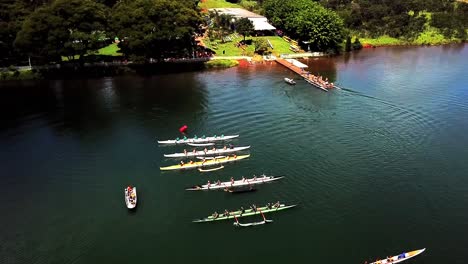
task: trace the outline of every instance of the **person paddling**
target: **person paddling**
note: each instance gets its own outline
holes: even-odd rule
[[[215,211],[212,215],[212,216],[214,219],[218,218],[219,214]]]
[[[183,151],[185,156],[187,156],[187,150],[185,148]]]
[[[230,181],[232,187],[234,183],[235,182],[233,177],[232,178],[231,176]]]
[[[280,207],[280,203],[278,200],[273,206],[273,207],[278,208]]]

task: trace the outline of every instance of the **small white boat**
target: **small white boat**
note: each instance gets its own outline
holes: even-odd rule
[[[297,83],[292,79],[288,78],[284,78],[284,81],[289,84],[291,85],[295,85]]]
[[[124,189],[125,197],[125,202],[128,209],[133,209],[136,207],[137,203],[137,196],[136,187],[134,187],[128,186],[128,187]]]
[[[370,263],[371,264],[392,264],[401,262],[407,260],[416,256],[424,252],[425,250],[425,248],[417,250],[416,250],[399,254],[400,255],[397,255]]]

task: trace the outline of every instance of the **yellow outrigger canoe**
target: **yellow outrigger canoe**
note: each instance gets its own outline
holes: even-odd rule
[[[222,158],[208,159],[210,160],[201,161],[190,163],[180,164],[164,167],[160,167],[160,170],[174,170],[189,169],[201,167],[217,165],[225,163],[232,162],[250,157],[250,155],[239,155],[241,156],[232,157],[234,156],[229,156]]]

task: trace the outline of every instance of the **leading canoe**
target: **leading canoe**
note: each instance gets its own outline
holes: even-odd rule
[[[239,160],[245,159],[251,156],[249,155],[242,155],[240,156],[233,157],[229,156],[224,158],[214,159],[209,159],[209,160],[190,163],[186,163],[182,165],[180,164],[164,167],[160,167],[160,170],[177,170],[188,169],[207,166],[217,165],[225,163],[232,162]]]
[[[205,218],[193,220],[193,222],[198,223],[208,222],[219,221],[223,220],[234,219],[234,217],[240,218],[243,217],[251,216],[263,213],[263,214],[268,213],[279,211],[295,207],[297,205],[290,205],[280,204],[279,208],[273,207],[269,208],[265,206],[266,207],[261,207],[254,211],[251,209],[247,209],[243,214],[240,210],[236,211],[230,212],[228,216],[224,216],[220,215],[217,217],[209,216]]]
[[[279,177],[276,177],[263,175],[260,177],[256,177],[248,179],[241,180],[237,180],[232,183],[232,185],[230,181],[226,182],[220,182],[219,184],[214,182],[209,184],[211,185],[205,184],[200,186],[196,186],[189,188],[185,189],[189,191],[204,190],[219,190],[227,188],[236,188],[244,186],[251,186],[266,183],[275,181],[284,178],[283,176]]]
[[[379,260],[373,262],[369,264],[392,264],[401,262],[407,260],[416,256],[424,252],[425,250],[425,248],[421,249],[403,253],[385,259]]]
[[[246,150],[250,148],[250,146],[245,146],[241,147],[237,147],[224,149],[215,149],[214,151],[211,149],[206,151],[202,150],[193,152],[181,153],[168,154],[164,154],[164,157],[176,158],[183,157],[204,156],[217,155],[227,153],[231,153]]]
[[[217,136],[201,138],[190,138],[180,139],[170,140],[158,141],[159,144],[178,144],[197,143],[205,143],[209,142],[222,141],[231,139],[239,137],[239,135],[230,135],[226,136],[222,135],[221,136]]]

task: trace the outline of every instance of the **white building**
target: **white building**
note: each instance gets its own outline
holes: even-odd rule
[[[209,9],[209,11],[216,11],[220,14],[225,14],[233,16],[235,18],[248,18],[253,24],[256,31],[273,30],[277,29],[276,28],[270,24],[268,22],[266,17],[262,16],[241,8],[212,8],[214,9]]]

